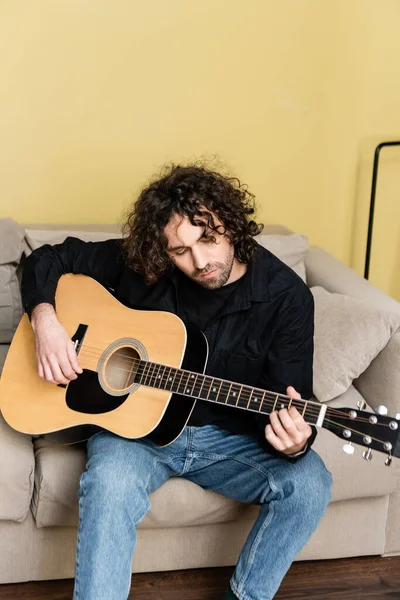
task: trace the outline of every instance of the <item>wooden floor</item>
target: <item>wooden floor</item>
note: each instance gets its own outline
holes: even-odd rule
[[[391,558],[369,557],[323,561],[294,563],[285,578],[275,599],[279,600],[387,600],[396,598],[400,599],[400,556]],[[129,600],[222,600],[232,571],[230,567],[133,575],[132,588]],[[53,581],[28,583],[9,585],[0,585],[0,600],[71,600],[73,588],[73,580]]]

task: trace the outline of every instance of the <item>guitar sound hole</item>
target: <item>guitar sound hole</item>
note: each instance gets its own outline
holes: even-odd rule
[[[134,383],[140,358],[139,354],[133,347],[120,347],[111,354],[106,363],[104,372],[106,385],[115,390],[122,391],[128,388]]]

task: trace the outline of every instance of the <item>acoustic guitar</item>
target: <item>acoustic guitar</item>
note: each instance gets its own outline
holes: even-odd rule
[[[104,429],[130,439],[148,437],[161,446],[169,444],[181,434],[197,400],[227,405],[243,411],[267,415],[272,411],[295,406],[309,424],[326,428],[347,442],[345,450],[352,453],[354,443],[365,447],[364,457],[370,460],[372,449],[388,454],[385,463],[390,464],[393,456],[400,457],[399,415],[395,418],[362,410],[366,406],[336,408],[241,384],[204,374],[208,356],[208,343],[203,333],[190,325],[185,325],[179,317],[169,312],[136,310],[124,306],[96,281],[87,276],[67,274],[60,278],[56,293],[57,316],[73,341],[83,372],[66,386],[49,383],[38,377],[34,335],[27,314],[21,319],[8,353],[0,383],[0,408],[5,419],[11,427],[26,434],[39,435],[54,433],[64,434],[64,443],[84,439],[85,427],[92,431]]]

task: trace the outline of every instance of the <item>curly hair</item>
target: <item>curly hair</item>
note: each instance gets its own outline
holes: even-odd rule
[[[189,166],[173,165],[166,168],[161,178],[154,181],[141,192],[126,220],[123,230],[124,235],[123,248],[127,265],[136,272],[142,275],[148,284],[155,283],[172,265],[167,253],[168,241],[164,233],[164,229],[173,214],[187,216],[193,225],[199,225],[199,217],[205,220],[209,229],[226,236],[234,246],[234,254],[239,262],[248,264],[254,260],[257,244],[253,238],[262,231],[263,226],[248,218],[255,213],[254,197],[236,177],[226,177],[218,173],[199,166]],[[215,225],[213,215],[216,215],[222,225]]]

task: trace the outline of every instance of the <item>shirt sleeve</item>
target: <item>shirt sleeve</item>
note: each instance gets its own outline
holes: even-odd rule
[[[59,278],[66,273],[82,274],[92,277],[105,287],[114,287],[120,275],[123,264],[120,239],[114,239],[98,242],[86,242],[74,237],[68,237],[63,243],[55,245],[44,245],[35,250],[27,258],[24,265],[21,283],[21,293],[23,306],[30,319],[33,308],[41,303],[50,303],[55,307],[55,295]]]
[[[309,296],[302,304],[286,309],[271,343],[267,356],[264,372],[259,383],[260,388],[284,394],[288,386],[293,386],[300,394],[303,399],[307,400],[311,398],[313,387],[314,322],[314,300],[311,292]],[[257,417],[257,424],[260,430],[261,442],[268,452],[285,458],[292,461],[302,458],[311,447],[317,433],[314,426],[312,436],[308,439],[306,449],[295,455],[289,456],[275,450],[266,440],[264,430],[270,419],[261,415]]]

